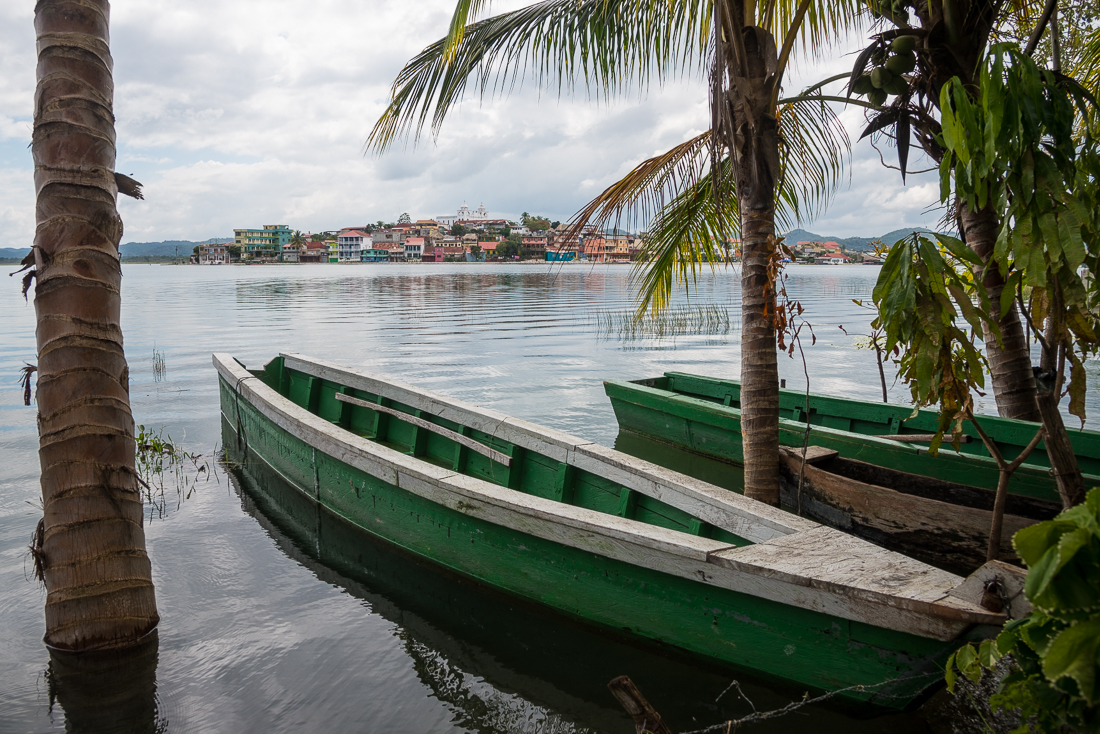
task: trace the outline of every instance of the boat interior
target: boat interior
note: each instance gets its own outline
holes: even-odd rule
[[[377,392],[355,388],[291,367],[281,355],[253,374],[284,397],[313,414],[356,435],[444,469],[457,472],[524,493],[586,509],[737,546],[752,545],[751,541],[700,519],[683,510],[629,488],[605,477],[518,445],[492,430],[484,430],[401,402],[379,385]]]
[[[823,427],[883,438],[888,438],[932,434],[938,429],[939,415],[933,410],[913,411],[912,406],[884,403],[876,403],[810,393],[808,412],[806,392],[780,388],[780,418]],[[740,408],[740,382],[677,372],[667,372],[661,377],[632,381],[636,384],[734,408]],[[1013,460],[1033,437],[1037,428],[1036,424],[993,416],[982,416],[982,426],[1008,460]],[[1100,432],[1069,428],[1068,432],[1082,472],[1087,475],[1100,475]],[[963,441],[958,448],[961,453],[989,457],[989,453],[973,425],[967,420],[963,425]],[[1050,467],[1044,446],[1041,441],[1025,462],[1031,466]],[[945,441],[944,450],[951,448]]]
[[[947,503],[953,505],[989,511],[993,510],[996,493],[991,490],[963,485],[901,471],[839,456],[836,451],[824,451],[822,458],[810,461],[814,466],[834,475],[872,486],[885,488],[904,494]],[[1017,494],[1007,494],[1005,513],[1037,521],[1053,519],[1063,508],[1059,503]]]

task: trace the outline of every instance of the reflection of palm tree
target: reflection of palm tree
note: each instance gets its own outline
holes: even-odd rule
[[[746,495],[778,504],[778,388],[774,286],[775,222],[797,221],[814,202],[822,202],[834,190],[848,143],[842,129],[819,96],[781,106],[779,94],[787,62],[796,40],[818,47],[855,22],[863,4],[854,0],[774,0],[763,4],[738,0],[550,0],[467,25],[486,0],[460,0],[447,36],[429,47],[405,66],[393,86],[391,102],[373,129],[368,144],[381,151],[399,137],[422,130],[429,120],[436,131],[472,76],[483,82],[492,73],[512,82],[530,67],[539,81],[556,79],[561,86],[580,78],[606,96],[648,84],[654,75],[662,81],[678,69],[709,69],[712,130],[642,164],[590,204],[573,223],[577,233],[590,217],[604,223],[625,214],[652,221],[639,276],[641,308],[661,309],[668,304],[674,279],[689,284],[701,263],[720,260],[720,243],[739,234],[742,240],[742,320],[741,379]]]

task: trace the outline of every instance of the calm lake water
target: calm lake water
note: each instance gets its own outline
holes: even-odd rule
[[[181,497],[170,487],[162,504],[147,507],[146,531],[162,621],[157,645],[126,687],[146,691],[132,730],[187,732],[403,731],[407,732],[630,732],[634,726],[606,691],[607,680],[628,673],[677,732],[752,713],[751,705],[728,689],[733,676],[664,651],[619,640],[436,573],[371,542],[323,513],[307,528],[289,520],[297,499],[263,476],[241,479],[221,474]],[[380,373],[609,445],[616,439],[616,422],[602,388],[603,378],[640,378],[673,369],[736,378],[739,364],[739,274],[729,269],[702,279],[692,302],[711,304],[728,315],[733,327],[660,339],[620,339],[616,314],[630,310],[629,267],[579,265],[384,265],[219,267],[124,265],[124,328],[135,420],[166,431],[188,449],[211,457],[220,440],[217,382],[210,352],[226,351],[257,368],[281,351],[301,353]],[[30,578],[27,544],[40,515],[35,410],[22,405],[17,369],[35,358],[33,304],[24,304],[14,278],[0,296],[0,732],[109,729],[117,690],[66,695],[63,671],[52,671],[42,641],[44,590]],[[789,294],[803,303],[818,340],[805,350],[812,391],[876,400],[881,397],[873,352],[856,348],[853,334],[867,331],[870,314],[851,300],[869,297],[878,267],[791,266]],[[811,726],[817,731],[927,731],[935,705],[909,714],[873,717],[825,704],[756,726],[759,731],[789,731],[792,726]],[[737,674],[743,691],[759,710],[781,707],[803,692]],[[802,361],[780,357],[780,373],[790,387],[804,386]],[[165,357],[166,379],[154,380],[154,349]],[[908,402],[905,386],[891,386],[892,401]]]

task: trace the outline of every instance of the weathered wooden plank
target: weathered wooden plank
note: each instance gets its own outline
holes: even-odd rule
[[[824,520],[829,524],[920,560],[964,571],[978,567],[984,562],[992,519],[992,510],[968,505],[967,500],[974,494],[992,494],[988,491],[958,486],[845,459],[839,459],[825,468],[809,465],[804,470],[801,506],[807,516]],[[797,451],[781,449],[783,468],[781,481],[785,499],[794,493],[801,466]],[[1001,550],[1003,559],[1015,559],[1011,538],[1015,532],[1036,522],[1036,517],[1024,517],[1008,512],[1004,518],[1006,531]],[[952,499],[943,502],[937,495]]]
[[[802,447],[790,449],[785,449],[781,448],[781,451],[787,451],[797,458],[804,456],[806,465],[814,465],[824,463],[839,456],[839,451],[823,447],[810,445],[803,451]]]
[[[1013,619],[1020,619],[1032,611],[1033,607],[1024,594],[1024,589],[1027,573],[1024,569],[995,559],[984,564],[970,575],[950,592],[949,596],[982,606],[988,595],[993,594],[1002,606],[1005,614]]]
[[[821,527],[750,546],[720,551],[711,555],[711,561],[724,567],[844,596],[849,599],[889,604],[943,618],[956,618],[991,624],[1002,623],[1005,617],[959,599],[965,607],[955,603],[939,604],[960,582],[958,576],[875,546],[830,528]]]
[[[913,433],[911,434],[894,434],[872,435],[873,438],[885,439],[895,441],[911,443],[931,443],[937,434],[921,434]],[[972,442],[972,437],[964,434],[959,439],[960,444],[968,444]],[[951,434],[946,434],[942,436],[945,445],[951,443]]]
[[[378,403],[374,403],[348,395],[337,394],[336,399],[341,402],[349,403],[374,410],[400,419],[420,428],[442,435],[469,449],[473,450],[505,466],[510,466],[512,459],[499,451],[490,448],[467,436],[419,417]]]
[[[598,474],[640,493],[680,509],[713,525],[753,542],[760,542],[804,528],[817,527],[814,523],[737,494],[596,444],[577,446],[574,463],[578,468]]]

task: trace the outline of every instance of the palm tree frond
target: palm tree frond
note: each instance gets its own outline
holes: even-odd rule
[[[576,236],[586,224],[602,229],[611,223],[616,227],[625,220],[632,225],[647,223],[683,189],[692,185],[708,172],[709,164],[706,157],[709,150],[711,132],[707,131],[676,146],[667,152],[644,161],[592,200],[572,218],[569,233]]]
[[[761,25],[777,39],[785,39],[793,28],[804,51],[816,56],[825,53],[850,31],[859,32],[870,17],[866,2],[862,0],[812,0],[806,9],[804,18],[798,19],[801,3],[797,0],[771,0],[767,3],[760,3]]]
[[[638,284],[639,315],[648,309],[658,313],[668,305],[674,283],[691,289],[702,263],[722,262],[721,244],[738,235],[740,223],[736,208],[735,183],[727,159],[719,167],[720,185],[729,195],[725,205],[733,209],[720,216],[715,208],[710,167],[710,131],[706,132],[642,163],[591,201],[572,218],[568,234],[577,235],[586,224],[602,228],[625,221],[632,226],[648,226],[649,230],[634,277]],[[842,124],[826,101],[805,95],[780,107],[778,121],[783,143],[780,150],[782,173],[777,200],[776,222],[781,232],[810,220],[823,210],[842,183],[850,156],[850,141]]]
[[[780,106],[777,111],[781,140],[780,159],[782,167],[782,174],[777,197],[777,222],[784,231],[811,220],[824,210],[844,180],[851,155],[851,142],[842,123],[828,103],[810,95]]]
[[[1095,97],[1100,98],[1100,26],[1090,32],[1078,62],[1071,71],[1071,75]]]
[[[458,0],[449,28],[448,33],[444,41],[443,55],[445,60],[452,61],[464,37],[466,28],[471,18],[477,15],[483,7],[488,8],[491,0]]]
[[[717,205],[713,190],[714,178],[708,175],[700,177],[680,193],[657,214],[643,240],[643,247],[632,271],[631,278],[637,303],[635,318],[640,320],[648,310],[655,315],[664,311],[671,303],[674,285],[684,285],[690,298],[691,287],[697,283],[698,275],[704,264],[714,270],[718,264],[727,261],[728,254],[723,247],[740,232],[740,216],[734,196],[721,207]],[[726,158],[717,169],[723,187],[732,190],[733,183],[733,165]]]
[[[530,74],[539,86],[557,88],[559,92],[578,84],[607,98],[632,88],[646,89],[653,80],[663,81],[676,69],[704,63],[709,49],[711,4],[705,0],[548,0],[464,26],[460,34],[454,24],[464,22],[489,0],[460,0],[448,36],[432,44],[409,62],[394,81],[389,104],[372,129],[365,148],[381,152],[398,139],[411,134],[415,141],[428,123],[437,134],[447,112],[463,99],[468,81],[473,78],[481,96],[493,91],[509,91]]]

